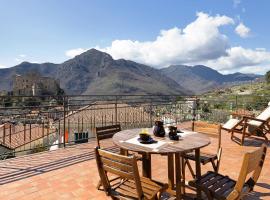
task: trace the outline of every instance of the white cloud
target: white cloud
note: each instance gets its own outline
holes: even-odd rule
[[[120,40],[116,40],[112,42],[111,46],[99,49],[112,55],[116,59],[123,58],[154,66],[160,68],[172,64],[187,63],[211,59],[215,59],[226,54],[226,50],[229,46],[228,38],[219,31],[219,27],[235,23],[231,17],[217,15],[213,17],[205,13],[199,12],[195,21],[189,24],[182,30],[176,27],[168,30],[162,30],[154,41],[144,41]]]
[[[19,57],[24,58],[27,56],[24,54],[20,54]]]
[[[256,51],[266,51],[266,48],[261,48],[257,47],[259,48],[255,48]]]
[[[249,36],[250,34],[250,28],[249,28],[242,23],[240,23],[235,29],[235,31],[240,37],[245,38]]]
[[[270,62],[270,52],[263,48],[247,49],[240,46],[231,47],[228,37],[219,31],[221,26],[230,25],[234,24],[235,21],[230,17],[217,15],[213,16],[200,12],[195,20],[182,29],[178,27],[176,27],[166,30],[161,30],[159,35],[153,41],[121,40],[114,40],[108,47],[94,47],[100,50],[109,53],[114,59],[118,59],[122,58],[149,65],[158,68],[165,67],[174,64],[185,64],[189,65],[200,64],[204,64],[222,72],[241,72],[256,73],[258,72],[262,74],[269,70]],[[73,57],[84,52],[89,49],[79,48],[66,51],[66,55],[69,57]],[[249,30],[243,34],[249,34]]]
[[[236,47],[233,47],[227,50],[227,56],[223,56],[215,60],[211,60],[205,63],[206,65],[211,66],[217,70],[225,72],[239,71],[238,72],[244,71],[250,73],[254,73],[258,72],[263,73],[268,69],[269,71],[270,67],[270,52],[267,51],[262,49],[258,50],[246,49],[240,46]]]
[[[241,0],[233,0],[233,7],[235,8],[239,7],[238,6],[241,2]]]
[[[0,64],[0,68],[7,68],[7,66]]]
[[[24,54],[19,54],[14,60],[18,63],[20,63],[26,60],[24,59],[28,56]]]
[[[68,57],[72,58],[88,50],[89,49],[80,48],[76,48],[78,49],[72,49],[65,52],[65,55]]]

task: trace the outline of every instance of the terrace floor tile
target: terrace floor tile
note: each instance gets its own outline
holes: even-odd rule
[[[22,199],[47,199],[45,200],[54,199],[81,199],[109,199],[103,191],[96,190],[96,185],[99,179],[95,161],[93,148],[96,146],[96,141],[89,141],[91,142],[71,146],[53,151],[38,153],[0,161],[0,200]],[[220,172],[233,178],[237,179],[242,161],[243,156],[246,151],[254,149],[261,144],[261,140],[247,139],[243,148],[230,140],[230,135],[222,131],[222,142],[223,152],[221,161]],[[268,150],[266,160],[259,180],[252,193],[244,199],[270,199],[270,150]],[[152,175],[155,180],[167,182],[167,175],[166,156],[154,155],[152,161]],[[217,147],[217,138],[211,138],[211,145],[206,147],[204,151],[215,152]],[[212,169],[211,165],[202,166],[202,173]],[[113,145],[111,139],[105,141],[103,145],[107,147]],[[187,179],[192,178],[187,170]],[[187,192],[191,192],[189,189]]]

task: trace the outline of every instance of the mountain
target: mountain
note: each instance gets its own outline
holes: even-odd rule
[[[225,85],[245,82],[254,80],[260,76],[252,74],[243,74],[239,73],[224,75],[208,67],[201,65],[192,66],[180,65],[175,65],[159,70],[148,66],[124,59],[115,60],[108,54],[95,49],[91,49],[61,64],[46,63],[40,64],[25,62],[13,67],[4,69],[0,69],[0,90],[12,90],[12,80],[13,75],[20,74],[22,75],[34,71],[38,72],[43,76],[53,77],[60,80],[61,88],[63,88],[67,94],[106,94],[110,95],[115,94],[187,94],[199,94]]]
[[[200,65],[193,66],[179,65],[173,65],[166,68],[161,69],[161,72],[183,86],[186,89],[196,94],[198,94],[217,88],[230,84],[237,84],[242,83],[248,81],[252,81],[256,79],[261,77],[260,75],[236,73],[232,74],[224,75],[213,69],[206,66]]]
[[[148,66],[137,63],[132,61],[120,59],[121,60],[114,60],[109,54],[93,49],[91,49],[79,55],[72,59],[60,64],[45,63],[43,64],[36,64],[24,62],[14,67],[4,69],[0,69],[0,76],[5,78],[0,79],[0,90],[11,90],[12,82],[12,76],[16,74],[25,74],[31,71],[37,71],[42,75],[52,77],[60,80],[61,87],[65,90],[67,94],[106,94],[110,95],[117,94],[177,94],[181,95],[186,94],[190,94],[190,91],[186,90],[175,81],[164,75],[161,71]]]

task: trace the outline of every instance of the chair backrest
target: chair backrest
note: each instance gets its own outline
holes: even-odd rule
[[[244,183],[248,185],[250,189],[254,189],[253,188],[257,181],[260,175],[264,162],[266,154],[267,149],[267,145],[263,144],[260,148],[251,152],[247,152],[244,156],[244,157],[240,173],[236,184],[233,191],[231,193],[228,197],[227,199],[239,199],[234,197],[238,195],[238,198],[241,194],[242,190],[244,186]]]
[[[269,106],[261,112],[256,118],[262,120],[269,121],[270,119],[270,106]],[[263,124],[263,122],[258,121],[254,120],[252,120],[248,122],[248,124],[253,125],[258,127],[259,126]]]
[[[138,195],[138,199],[143,199],[143,193],[140,179],[139,174],[136,158],[135,156],[125,156],[118,154],[113,153],[108,151],[102,150],[97,147],[96,146],[95,152],[97,165],[102,184],[104,188],[104,189],[109,195],[112,190],[108,177],[108,172],[110,173],[118,176],[124,180],[128,179],[130,180],[131,179],[135,181],[136,189]]]
[[[111,125],[107,126],[97,127],[95,129],[95,133],[97,141],[97,144],[100,149],[100,140],[111,138],[112,138],[114,134],[120,131],[121,131],[121,127],[120,124],[115,124],[117,125]]]
[[[218,150],[220,149],[221,145],[221,125],[219,124],[214,124],[206,122],[200,121],[195,121],[194,124],[194,131],[204,134],[206,134],[210,136],[210,137],[214,137],[218,138]]]
[[[263,120],[268,120],[270,117],[270,106],[267,107],[267,108],[262,111],[264,112],[259,113],[261,114],[256,117],[257,118]]]

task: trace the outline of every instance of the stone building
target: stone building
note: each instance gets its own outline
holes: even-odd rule
[[[43,77],[38,73],[34,72],[30,72],[25,75],[15,75],[13,78],[13,95],[25,95],[29,96],[46,95],[57,95],[60,89],[60,85],[59,81],[49,77]]]

